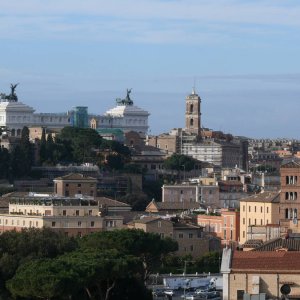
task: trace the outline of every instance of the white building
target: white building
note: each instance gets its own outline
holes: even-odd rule
[[[105,112],[105,114],[91,117],[90,121],[91,127],[95,129],[100,128],[117,128],[122,130],[125,132],[134,131],[139,133],[145,136],[149,128],[148,123],[148,118],[150,114],[146,111],[134,105],[133,101],[131,100],[129,95],[132,90],[127,90],[127,95],[125,99],[116,99],[117,106]]]
[[[21,132],[24,126],[31,127],[41,127],[53,130],[58,131],[67,126],[74,126],[74,111],[63,113],[35,113],[35,109],[21,102],[19,102],[14,90],[16,86],[12,86],[12,91],[10,95],[0,94],[0,128],[7,128],[9,131],[11,136],[21,136]],[[102,115],[91,115],[88,117],[90,121],[90,126],[95,129],[116,128],[120,129],[124,132],[131,131],[136,131],[144,136],[148,130],[148,112],[134,105],[129,96],[131,90],[127,90],[127,95],[126,99],[116,99],[117,106],[109,110]]]
[[[0,99],[0,127],[8,128],[11,136],[20,136],[23,126],[31,127],[36,126],[45,127],[53,129],[61,129],[66,126],[70,125],[70,119],[68,113],[34,113],[35,110],[31,107],[21,102],[10,100],[4,99]]]

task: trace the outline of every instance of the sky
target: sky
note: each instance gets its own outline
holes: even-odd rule
[[[108,0],[0,0],[0,92],[10,93],[10,83],[19,83],[16,92],[20,101],[33,107],[38,112],[65,112],[76,106],[88,106],[89,113],[100,114],[115,106],[115,98],[125,98],[127,88],[132,88],[131,96],[135,105],[150,112],[149,123],[151,135],[168,132],[173,128],[184,127],[185,97],[192,92],[193,85],[202,100],[202,123],[204,127],[253,138],[300,138],[299,112],[300,107],[300,0],[294,0]]]

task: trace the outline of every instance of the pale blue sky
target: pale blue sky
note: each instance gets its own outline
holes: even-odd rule
[[[299,123],[300,99],[300,0],[243,1],[239,0],[87,0],[0,0],[0,91],[8,93],[10,83],[20,83],[17,89],[19,100],[34,107],[39,112],[60,112],[68,110],[77,105],[87,105],[90,113],[101,114],[115,105],[115,98],[125,96],[126,88],[132,88],[132,98],[137,106],[147,109],[151,114],[149,122],[152,133],[168,132],[171,128],[184,126],[184,98],[191,90],[195,80],[196,88],[202,99],[203,122],[204,126],[238,135],[253,137],[292,137],[300,139]]]

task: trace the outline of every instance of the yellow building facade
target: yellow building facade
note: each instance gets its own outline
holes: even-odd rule
[[[240,244],[244,244],[248,238],[247,235],[249,226],[264,226],[270,224],[279,224],[279,210],[280,192],[264,192],[253,196],[245,198],[240,201]]]

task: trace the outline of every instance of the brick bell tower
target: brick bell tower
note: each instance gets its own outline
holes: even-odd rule
[[[190,95],[186,96],[186,102],[185,123],[185,131],[189,133],[197,134],[199,137],[201,134],[201,100],[200,96],[196,93],[194,87]]]

